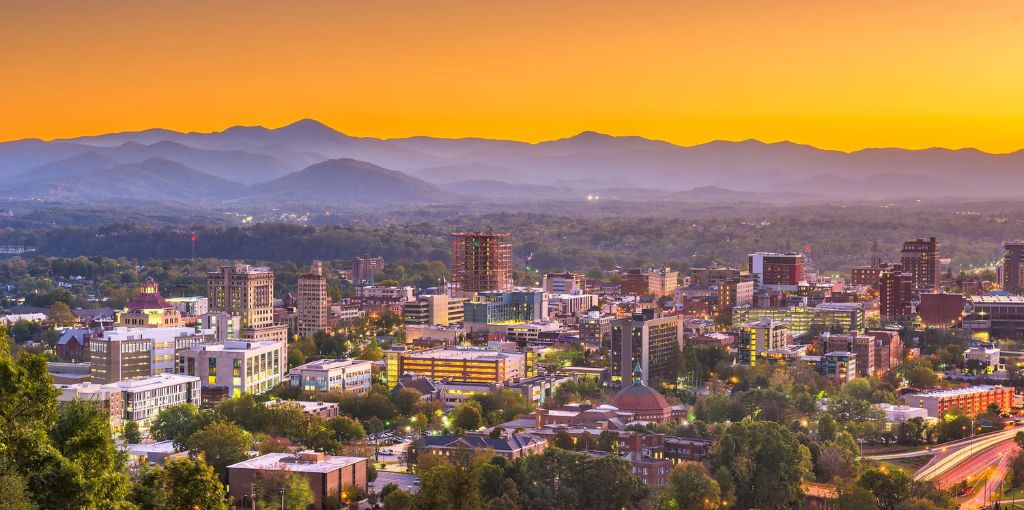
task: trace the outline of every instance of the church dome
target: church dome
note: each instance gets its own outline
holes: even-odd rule
[[[623,411],[628,411],[636,413],[663,413],[668,411],[671,407],[665,397],[656,390],[647,386],[637,382],[619,391],[611,400],[610,404]]]

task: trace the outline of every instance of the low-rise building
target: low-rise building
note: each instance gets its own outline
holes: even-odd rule
[[[968,348],[963,354],[963,358],[965,363],[973,361],[981,364],[987,372],[993,372],[1001,368],[1000,359],[1001,352],[999,348],[979,347]]]
[[[190,403],[198,407],[202,404],[200,382],[198,377],[176,374],[165,373],[139,379],[126,380],[104,385],[102,388],[120,392],[123,405],[123,421],[136,421],[142,429],[147,429],[152,421],[162,409],[172,405]]]
[[[412,351],[399,348],[386,351],[385,356],[388,386],[393,388],[402,374],[409,373],[421,375],[433,380],[442,380],[460,383],[473,383],[500,384],[518,378],[535,376],[535,367],[533,363],[529,363],[530,353],[509,353],[477,348],[435,349]]]
[[[834,380],[838,383],[845,383],[857,377],[857,355],[851,352],[841,351],[829,352],[821,356],[817,363],[817,368],[819,373],[826,377]]]
[[[274,400],[266,402],[267,407],[286,406],[294,406],[300,408],[305,414],[318,417],[325,420],[339,416],[340,412],[340,407],[338,403],[317,401]]]
[[[347,359],[325,359],[314,361],[295,367],[288,371],[288,379],[292,387],[298,387],[305,391],[344,391],[362,395],[369,392],[372,382],[372,362],[363,360]]]
[[[548,443],[539,436],[528,434],[508,434],[505,438],[492,438],[485,436],[470,435],[456,436],[425,436],[414,444],[418,454],[428,453],[449,456],[457,452],[467,450],[485,452],[512,460],[529,455],[543,453]]]
[[[814,327],[819,327],[825,330],[830,330],[837,328],[843,331],[863,331],[865,323],[865,315],[862,303],[822,303],[814,307],[772,308],[738,307],[733,310],[732,321],[734,325],[748,324],[765,318],[769,318],[786,324],[790,331],[796,334],[805,332]]]
[[[201,379],[203,388],[220,389],[227,397],[236,397],[243,393],[258,394],[264,393],[283,381],[284,368],[287,362],[287,343],[280,341],[256,341],[234,340],[216,344],[196,345],[178,352],[177,373],[192,376],[197,376]]]
[[[62,406],[68,402],[79,400],[93,403],[107,414],[112,428],[120,429],[123,424],[124,408],[122,392],[118,389],[87,382],[70,384],[55,384],[56,388],[61,392],[58,396],[58,405]]]
[[[967,416],[975,416],[985,412],[990,404],[997,404],[1002,412],[1009,411],[1013,403],[1013,388],[999,386],[980,385],[954,389],[930,391],[903,395],[900,399],[908,405],[927,409],[929,417],[940,418],[953,409],[958,409]]]
[[[270,453],[256,457],[228,466],[230,496],[232,504],[244,508],[243,504],[248,504],[253,487],[277,491],[276,487],[272,488],[263,486],[272,477],[289,473],[301,475],[305,478],[314,497],[314,509],[319,510],[330,510],[329,503],[344,501],[343,492],[347,487],[354,485],[366,492],[367,486],[367,468],[369,460],[361,457],[333,456],[311,451],[304,451],[295,454],[287,453]]]

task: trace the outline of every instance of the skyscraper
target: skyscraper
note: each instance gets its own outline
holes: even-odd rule
[[[901,252],[901,263],[903,270],[911,274],[913,278],[913,286],[914,292],[934,292],[939,288],[940,268],[940,244],[934,236],[927,239],[921,238],[905,242]]]
[[[363,285],[370,284],[373,279],[373,275],[384,270],[384,261],[383,257],[371,257],[367,255],[362,257],[357,257],[353,260],[352,271],[352,282],[357,285]]]
[[[677,374],[673,373],[673,344],[681,351],[684,344],[683,322],[680,316],[671,316],[657,317],[654,310],[648,309],[641,312],[635,313],[629,318],[620,319],[612,321],[611,344],[611,358],[612,378],[620,379],[623,387],[628,386],[634,382],[634,369],[639,366],[643,385],[647,385],[650,377],[662,379],[674,378]]]
[[[452,269],[453,281],[458,289],[467,292],[505,291],[512,289],[511,254],[511,233],[452,233]]]
[[[912,305],[911,301],[913,286],[913,274],[906,272],[900,264],[892,264],[882,266],[879,277],[879,315],[884,319],[895,319],[912,315]]]
[[[314,261],[309,272],[299,276],[297,290],[298,325],[296,333],[301,336],[311,335],[319,331],[326,331],[329,327],[329,319],[330,301],[328,295],[326,278],[323,274],[322,261]]]
[[[1010,242],[1004,242],[1003,247],[1004,253],[1003,257],[1002,280],[1002,286],[1004,290],[1019,294],[1024,288],[1024,259],[1024,241],[1014,241]]]
[[[245,339],[264,340],[287,340],[287,325],[276,325],[274,321],[273,293],[274,289],[274,274],[267,268],[239,264],[228,266],[222,266],[219,271],[208,273],[208,294],[210,311],[223,313],[240,317],[240,336]]]

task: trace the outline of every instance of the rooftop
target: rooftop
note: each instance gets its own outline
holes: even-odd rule
[[[104,388],[114,388],[122,390],[139,391],[161,388],[169,385],[193,382],[198,384],[200,380],[199,377],[179,374],[164,373],[144,378],[125,380],[103,385]]]
[[[986,295],[984,296],[972,296],[969,298],[973,304],[1003,304],[1024,305],[1024,296],[1010,295]]]
[[[905,395],[905,397],[920,397],[924,396],[931,397],[940,397],[938,398],[968,395],[975,393],[1002,389],[1006,389],[1008,387],[987,385],[978,385],[961,388],[942,390],[935,390]]]
[[[308,473],[329,473],[368,460],[362,457],[335,456],[325,455],[316,455],[311,452],[300,452],[299,454],[285,453],[271,453],[253,458],[228,466],[229,469],[243,469],[277,471],[288,471]]]
[[[511,353],[503,353],[491,350],[475,349],[441,349],[422,351],[408,354],[404,357],[412,359],[439,359],[462,360],[497,361],[507,359],[513,356],[522,356],[521,354]]]
[[[290,371],[315,370],[328,370],[344,368],[359,365],[366,365],[366,369],[373,363],[369,361],[352,359],[322,359],[309,362],[291,369]]]

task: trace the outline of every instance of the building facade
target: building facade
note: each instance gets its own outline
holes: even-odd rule
[[[958,409],[964,414],[972,417],[985,412],[990,404],[994,403],[998,405],[1003,412],[1009,411],[1013,403],[1013,388],[1009,387],[980,385],[948,390],[941,390],[903,395],[901,399],[906,405],[927,409],[929,417],[938,418],[944,417],[947,412],[953,409]]]
[[[91,381],[97,383],[112,383],[123,380],[142,378],[165,373],[173,373],[175,354],[179,351],[200,344],[212,342],[216,339],[214,333],[209,330],[201,330],[197,331],[193,328],[136,328],[118,327],[102,332],[102,335],[93,335],[89,342],[89,354]]]
[[[171,304],[164,299],[159,292],[159,285],[151,278],[147,278],[143,283],[139,291],[128,303],[123,311],[117,314],[117,322],[119,326],[129,327],[176,328],[182,326],[182,314]]]
[[[914,283],[914,277],[912,273],[903,270],[903,266],[899,264],[884,266],[879,273],[879,314],[882,318],[891,320],[908,317],[913,313],[912,299]]]
[[[678,272],[667,268],[632,269],[621,275],[620,282],[621,294],[635,296],[672,296],[678,286]]]
[[[437,295],[421,295],[414,300],[403,303],[403,315],[406,325],[447,326],[462,323],[464,319],[464,307],[466,300],[462,298],[453,298],[441,293]]]
[[[386,351],[385,356],[387,371],[388,388],[393,388],[398,382],[401,375],[409,373],[426,377],[431,380],[449,381],[455,383],[501,384],[514,379],[536,376],[535,364],[531,353],[509,353],[483,349],[470,348],[450,349],[443,348],[418,351],[410,351],[399,348]]]
[[[198,377],[167,373],[157,375],[139,379],[125,380],[104,385],[104,389],[120,392],[123,412],[122,421],[136,421],[142,429],[147,429],[159,412],[169,406],[186,403],[190,403],[198,407],[201,405],[201,389]]]
[[[453,282],[458,290],[469,292],[506,291],[512,288],[511,256],[512,258],[511,233],[452,233],[452,272]]]
[[[295,367],[288,371],[288,379],[292,387],[298,387],[305,391],[338,391],[351,392],[357,394],[365,394],[369,392],[372,382],[372,362],[363,360],[345,359],[326,359],[314,361]]]
[[[875,363],[877,357],[875,352],[877,341],[873,335],[862,335],[855,331],[848,334],[832,334],[826,333],[822,335],[823,352],[852,352],[856,358],[856,375],[862,377],[869,377],[875,374],[877,369]]]
[[[502,292],[481,292],[472,300],[464,303],[464,322],[475,324],[491,324],[502,325],[534,322],[548,319],[548,300],[546,294],[541,291],[518,290]]]
[[[245,393],[257,395],[265,393],[283,381],[284,368],[287,364],[287,343],[279,341],[254,341],[237,340],[214,344],[197,345],[179,352],[177,363],[177,374],[199,377],[204,388],[213,388],[223,390],[228,397],[235,397]]]
[[[372,284],[374,279],[374,275],[384,270],[384,261],[383,257],[371,257],[367,255],[362,257],[354,257],[351,273],[353,285],[363,285]]]
[[[344,502],[344,489],[353,485],[365,492],[368,486],[367,470],[369,459],[361,457],[333,456],[308,450],[296,453],[270,453],[256,457],[228,466],[229,492],[233,507],[246,508],[251,505],[252,491],[269,491],[276,494],[281,485],[281,477],[291,474],[296,474],[305,478],[314,497],[313,508],[317,510],[333,510],[338,502]]]
[[[568,294],[581,293],[585,292],[586,286],[586,277],[582,274],[569,272],[557,273],[551,273],[544,274],[542,286],[546,293],[557,294]]]
[[[759,287],[772,287],[782,289],[795,288],[803,277],[804,269],[804,255],[795,252],[783,253],[758,252],[748,256],[748,269],[751,274],[756,275]]]
[[[940,287],[940,244],[934,236],[927,239],[921,238],[905,242],[901,252],[901,263],[903,270],[911,274],[913,278],[914,293],[936,292]]]
[[[207,277],[210,312],[220,312],[240,317],[241,325],[240,336],[245,339],[262,340],[287,340],[287,325],[275,325],[273,303],[275,275],[267,268],[239,264],[230,266],[222,266],[218,272],[210,272]]]
[[[823,303],[815,307],[771,308],[738,307],[733,310],[732,323],[738,326],[758,321],[764,318],[768,318],[785,323],[788,329],[794,334],[804,333],[814,327],[819,327],[825,330],[830,330],[837,328],[842,331],[863,331],[865,323],[865,316],[863,306],[859,303]]]
[[[677,349],[681,351],[684,344],[684,328],[682,316],[658,316],[653,310],[647,309],[628,318],[619,319],[612,322],[611,341],[611,364],[613,380],[621,381],[622,386],[627,386],[633,382],[635,367],[640,366],[641,382],[646,385],[651,377],[664,379],[675,375],[670,373],[673,353]]]
[[[788,343],[789,337],[788,329],[784,323],[768,318],[764,318],[759,321],[742,326],[739,330],[737,336],[737,363],[742,365],[753,366],[757,365],[759,361],[766,359],[768,352],[785,348]]]
[[[327,282],[324,275],[321,261],[314,261],[308,273],[299,276],[297,288],[297,305],[298,321],[296,333],[300,336],[308,336],[318,332],[330,330],[329,318],[330,314],[330,299],[328,295]]]

